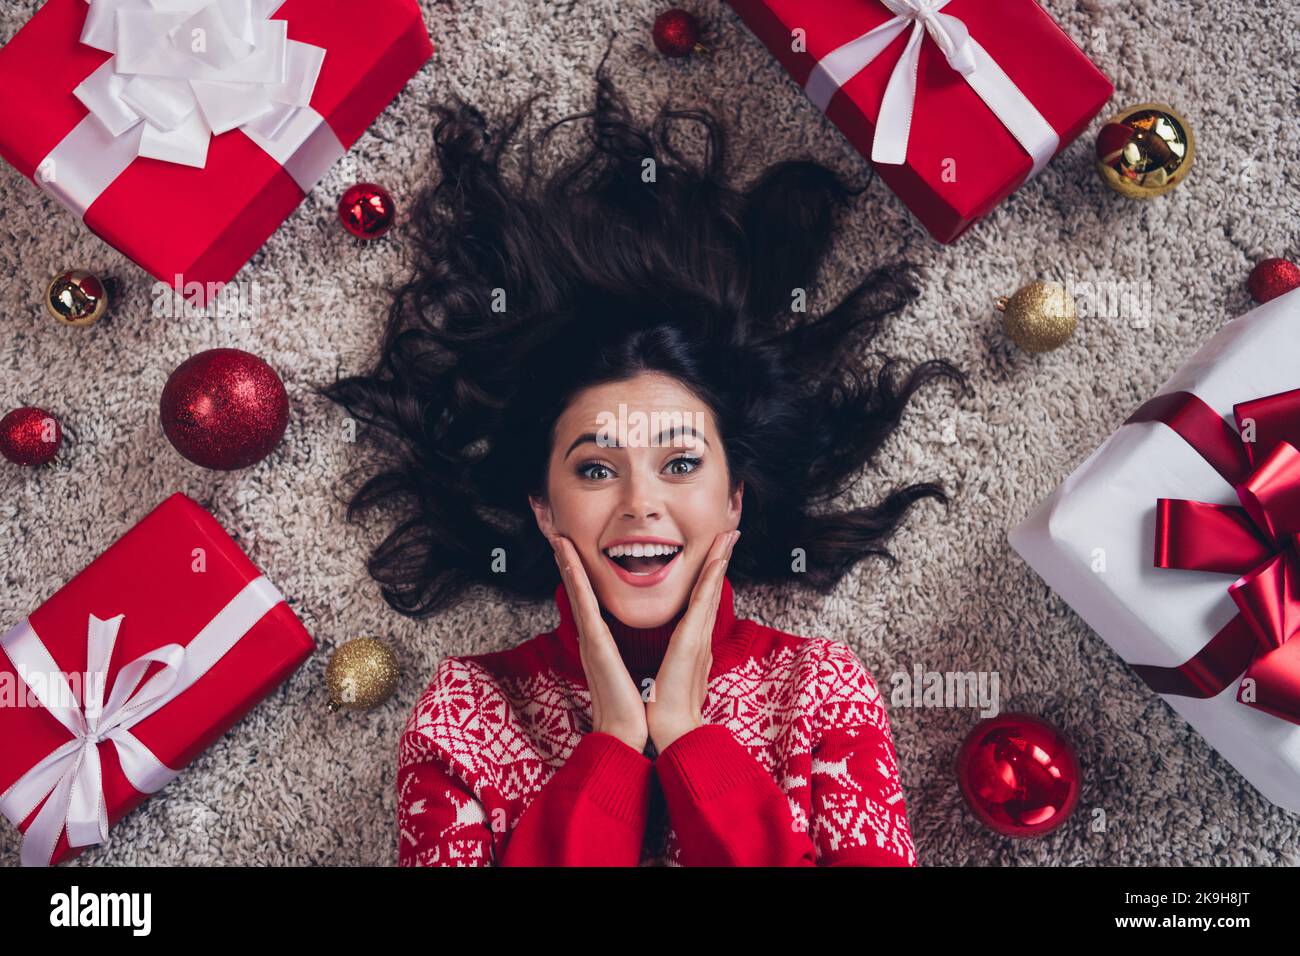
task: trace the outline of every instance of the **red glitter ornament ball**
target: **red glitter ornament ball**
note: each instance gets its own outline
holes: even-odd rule
[[[360,183],[347,189],[340,200],[338,209],[340,218],[345,228],[353,235],[362,239],[374,239],[383,236],[392,226],[395,215],[395,204],[390,192],[375,183]]]
[[[61,445],[62,433],[60,423],[49,411],[36,407],[21,407],[11,411],[0,420],[0,454],[15,464],[34,467],[43,465],[54,459]]]
[[[287,427],[289,408],[286,390],[276,372],[259,357],[237,349],[223,348],[201,352],[188,359],[174,370],[163,389],[160,405],[161,422],[166,437],[181,455],[200,466],[218,470],[233,470],[253,465],[267,456],[281,440]]]
[[[1253,268],[1248,279],[1248,288],[1253,298],[1261,304],[1300,287],[1300,266],[1282,258],[1270,258],[1261,261]]]
[[[1069,817],[1078,801],[1080,789],[1080,772],[1073,747],[1054,727],[1037,717],[1023,713],[1007,713],[979,722],[966,738],[957,757],[957,775],[962,794],[979,819],[996,832],[1020,838],[1041,836],[1057,828]]]
[[[685,10],[675,8],[664,12],[657,17],[653,26],[653,40],[656,47],[663,55],[676,58],[695,53],[707,52],[707,48],[701,41],[701,32],[697,17]]]

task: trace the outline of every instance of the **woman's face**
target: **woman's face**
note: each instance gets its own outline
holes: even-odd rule
[[[577,395],[556,422],[548,462],[545,498],[529,497],[541,531],[564,535],[573,541],[600,605],[625,625],[640,628],[663,626],[684,608],[716,535],[739,526],[743,483],[729,493],[729,468],[712,410],[674,378],[660,373],[641,373],[630,379],[590,387]]]

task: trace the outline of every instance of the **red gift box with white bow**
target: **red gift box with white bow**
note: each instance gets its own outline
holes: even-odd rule
[[[189,295],[192,284],[218,287],[232,278],[432,55],[433,49],[416,0],[286,0],[49,0],[0,52],[0,156],[84,221],[91,230],[163,282]]]
[[[861,154],[872,161],[877,174],[939,242],[950,243],[1033,176],[1085,129],[1111,96],[1114,86],[1034,0],[728,0],[731,7]]]
[[[184,494],[173,494],[31,614],[0,636],[0,811],[24,833],[21,854],[23,865],[58,863],[108,839],[109,828],[169,781],[286,679],[314,651],[314,642],[282,596],[209,513]]]

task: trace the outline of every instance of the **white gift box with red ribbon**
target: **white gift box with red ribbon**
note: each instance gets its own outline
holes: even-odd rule
[[[1242,613],[1233,595],[1249,577],[1157,565],[1158,500],[1205,504],[1216,511],[1240,508],[1240,493],[1213,464],[1171,425],[1138,412],[1071,473],[1009,536],[1011,545],[1082,618],[1267,799],[1291,811],[1300,812],[1300,724],[1251,705],[1249,671],[1222,675],[1230,680],[1214,683],[1202,662],[1215,641]],[[1234,408],[1244,403],[1281,396],[1300,387],[1300,293],[1298,289],[1261,306],[1229,323],[1194,353],[1143,409],[1185,397],[1228,435],[1237,436]],[[1147,674],[1176,678],[1158,683]]]

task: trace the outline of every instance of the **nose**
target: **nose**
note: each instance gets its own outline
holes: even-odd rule
[[[621,513],[623,517],[633,520],[656,518],[661,517],[662,505],[654,490],[654,482],[634,471],[624,484],[625,491],[621,504]]]

